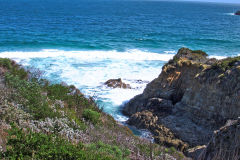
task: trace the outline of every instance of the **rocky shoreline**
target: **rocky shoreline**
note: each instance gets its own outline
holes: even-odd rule
[[[204,51],[193,51],[187,48],[181,48],[175,56],[168,63],[163,66],[162,71],[158,78],[149,83],[143,93],[134,97],[123,108],[123,113],[130,117],[128,121],[129,125],[134,125],[138,128],[147,129],[152,132],[155,137],[155,142],[169,146],[173,146],[196,159],[200,153],[199,159],[207,159],[211,154],[213,160],[215,156],[219,156],[221,152],[217,143],[213,149],[210,145],[206,146],[213,136],[221,141],[224,136],[215,137],[214,131],[222,127],[230,120],[236,120],[240,115],[240,57],[228,58],[221,60],[213,59],[209,59]],[[227,154],[218,159],[230,159],[234,158],[232,154]],[[238,147],[228,149],[232,151],[240,148],[238,142]],[[235,158],[240,157],[240,153],[235,152]],[[223,141],[231,145],[232,141]],[[229,135],[230,139],[235,135]],[[226,127],[227,130],[232,127]],[[239,129],[235,132],[239,133]]]

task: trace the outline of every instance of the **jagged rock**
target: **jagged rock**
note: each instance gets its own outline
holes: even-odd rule
[[[153,134],[157,143],[160,143],[170,147],[174,146],[175,147],[182,151],[185,150],[188,146],[188,144],[184,142],[177,138],[176,137],[169,129],[162,125],[157,124],[158,118],[158,116],[154,115],[152,112],[148,111],[141,111],[143,112],[138,112],[132,115],[127,122],[130,125],[135,125],[137,128],[142,129],[146,129],[150,130]]]
[[[240,15],[240,11],[238,11],[234,13],[236,14],[234,15]]]
[[[223,126],[228,119],[236,119],[240,114],[240,64],[239,66],[240,57],[224,59],[222,60],[208,59],[206,53],[202,51],[193,51],[186,48],[181,48],[173,59],[163,66],[162,71],[158,78],[149,83],[142,94],[136,96],[127,103],[123,108],[123,113],[130,116],[138,112],[147,111],[154,111],[154,115],[158,116],[155,126],[160,125],[166,127],[177,137],[184,142],[188,143],[192,147],[206,144],[211,138],[213,132]],[[172,102],[173,105],[169,107],[170,110],[163,117],[161,113],[164,109],[168,109],[167,105],[158,111],[156,105],[151,105],[150,101],[154,101],[154,103],[162,99],[166,102]],[[154,138],[157,142],[162,143],[163,138]]]
[[[203,65],[200,64],[199,61],[207,61],[206,57],[207,55],[203,55],[195,56],[198,54],[194,53],[192,57],[192,50],[187,49],[183,48],[178,51],[176,56],[173,57],[177,61],[171,60],[167,64],[163,66],[162,71],[158,78],[154,79],[153,81],[149,83],[142,94],[136,96],[127,103],[123,109],[123,114],[130,115],[143,110],[146,106],[149,99],[154,98],[160,98],[168,100],[172,100],[173,105],[174,104],[180,101],[185,91],[189,86],[190,84],[194,83],[195,75],[203,69]],[[187,59],[187,57],[191,57],[191,60]],[[196,60],[198,62],[194,62],[193,60]]]
[[[208,160],[212,159],[221,160],[239,160],[240,158],[240,118],[237,120],[232,120],[228,121],[226,125],[218,130],[216,131],[215,132],[211,140],[208,144],[207,146],[202,152],[198,158],[198,160]]]
[[[160,119],[159,120],[159,124],[163,125],[170,129],[171,129],[172,133],[173,131],[177,137],[183,141],[189,144],[193,147],[194,146],[203,145],[207,143],[211,137],[213,131],[212,129],[202,125],[199,125],[192,121],[192,115],[184,111],[180,111],[180,109],[175,109],[176,113],[173,113]]]
[[[104,85],[108,85],[106,86],[113,88],[117,88],[130,89],[131,88],[129,84],[124,84],[126,83],[122,82],[121,78],[117,79],[111,79],[105,82]]]
[[[177,137],[175,133],[174,133],[168,128],[163,125],[159,124],[155,125],[154,131],[153,129],[152,132],[155,136],[154,138],[155,142],[160,143],[158,144],[162,144],[168,147],[174,147],[181,151],[185,151],[189,146],[189,145],[178,138]]]
[[[201,145],[203,146],[197,146],[189,149],[185,152],[186,156],[191,157],[195,160],[197,160],[197,159],[201,153],[206,147],[206,145]]]
[[[206,63],[208,65],[212,65],[216,63],[217,61],[217,59],[215,58],[211,58],[207,60]]]
[[[208,56],[205,52],[200,50],[196,50],[194,51],[187,48],[181,48],[178,52],[173,58],[174,61],[175,59],[175,61],[181,58],[182,59],[187,59],[192,61],[204,63],[208,60],[207,57]]]

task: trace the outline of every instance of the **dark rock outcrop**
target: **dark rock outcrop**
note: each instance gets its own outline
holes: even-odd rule
[[[146,107],[148,110],[152,110],[156,113],[160,113],[162,116],[165,112],[165,114],[168,114],[172,112],[173,106],[172,101],[164,99],[158,98],[152,98],[150,99],[149,99],[147,104]]]
[[[130,85],[128,84],[124,84],[126,83],[122,82],[121,78],[117,79],[111,79],[105,82],[104,85],[105,85],[112,88],[120,88],[127,89],[131,89]]]
[[[234,13],[236,14],[234,15],[240,15],[240,11],[238,11]]]
[[[144,111],[142,112],[138,112],[132,115],[127,122],[127,123],[131,125],[135,125],[137,128],[142,129],[147,129],[151,130],[154,124],[155,125],[157,123],[158,117],[153,114],[152,112],[148,111]]]
[[[223,59],[224,60],[208,59],[206,53],[202,51],[193,51],[186,48],[181,48],[178,52],[167,64],[163,66],[162,71],[158,78],[149,83],[142,94],[136,96],[132,99],[124,106],[123,111],[124,114],[131,116],[139,112],[139,113],[149,111],[158,117],[157,121],[152,123],[163,126],[169,129],[174,138],[181,140],[185,144],[189,144],[190,147],[194,147],[207,144],[211,138],[214,131],[218,129],[225,124],[228,119],[236,119],[240,114],[240,57]],[[155,141],[161,143],[162,139],[155,135]],[[156,127],[154,131],[150,129],[150,131],[155,132],[157,131]],[[132,116],[129,121],[132,121]],[[130,124],[137,124],[133,122]]]
[[[214,132],[214,134],[212,138],[205,149],[203,151],[198,158],[198,160],[239,160],[240,158],[240,118],[237,119],[239,120],[229,120],[225,126]]]

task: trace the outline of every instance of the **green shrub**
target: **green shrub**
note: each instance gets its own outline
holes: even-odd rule
[[[176,153],[176,149],[174,147],[170,147],[170,152],[173,153],[171,154]]]
[[[202,56],[207,56],[209,55],[205,52],[201,50],[192,50],[192,53],[195,53]]]
[[[18,102],[19,104],[23,104],[25,108],[23,109],[33,115],[34,118],[38,120],[39,119],[44,119],[48,117],[52,118],[55,117],[59,117],[60,114],[58,112],[54,112],[52,108],[50,108],[46,97],[42,95],[41,94],[41,86],[37,83],[33,82],[29,82],[11,74],[7,73],[5,76],[6,83],[10,86],[14,88],[16,90],[14,94],[14,100]]]
[[[70,94],[72,90],[73,86],[68,86],[70,87],[64,86],[63,86],[60,84],[54,84],[49,86],[48,87],[47,85],[46,90],[50,99],[53,100],[60,100],[65,101],[68,105],[69,108],[74,107],[78,107],[78,109],[83,108],[93,107],[92,106],[92,104],[88,101],[89,100],[82,95],[80,94]]]
[[[2,152],[0,157],[2,158],[9,159],[44,159],[48,160],[53,159],[67,159],[71,160],[80,159],[87,159],[87,154],[82,150],[83,146],[81,143],[78,145],[74,145],[67,141],[54,135],[47,135],[40,133],[34,133],[29,130],[26,133],[22,131],[23,130],[18,128],[14,125],[12,125],[12,129],[8,131],[9,135],[7,145],[7,150],[6,152]]]
[[[46,96],[42,95],[43,92],[47,92],[48,98],[54,102],[57,100],[62,100],[67,104],[67,108],[66,112],[72,109],[74,110],[74,113],[71,113],[71,116],[67,116],[70,118],[74,118],[75,121],[81,123],[83,129],[84,125],[79,121],[82,116],[82,111],[83,113],[84,108],[91,108],[92,110],[93,112],[85,113],[86,119],[90,120],[95,124],[100,116],[101,115],[94,111],[93,110],[98,110],[98,109],[94,102],[86,98],[81,94],[70,94],[74,86],[66,87],[68,86],[63,86],[59,84],[48,85],[45,83],[43,83],[47,85],[42,85],[35,81],[29,81],[9,72],[5,74],[5,78],[6,82],[10,87],[14,88],[16,92],[14,93],[13,100],[19,103],[24,105],[24,110],[30,113],[36,119],[44,119],[48,117],[51,118],[58,117],[60,116],[59,112],[53,112],[53,110],[50,106],[49,101]]]
[[[235,62],[240,61],[240,56],[232,58],[231,57],[223,59],[219,61],[212,65],[212,68],[215,69],[220,69],[224,71],[228,70],[229,69],[233,66]]]
[[[17,76],[21,79],[27,79],[28,75],[28,73],[23,69],[25,68],[21,68],[17,66],[18,67],[12,67],[12,69],[10,71],[11,74]]]
[[[150,146],[147,144],[138,144],[137,147],[139,148],[141,152],[146,154],[146,155],[150,156],[150,151],[151,153]]]
[[[70,109],[68,108],[66,109],[65,110],[66,116],[70,119],[75,121],[78,125],[78,128],[79,126],[81,130],[86,130],[87,126],[86,125],[80,118],[81,116],[76,113],[74,109]],[[76,126],[72,126],[73,128]]]
[[[52,160],[54,159],[65,160],[118,160],[125,159],[131,153],[127,150],[122,150],[118,147],[105,144],[101,142],[94,143],[89,145],[85,146],[81,143],[77,145],[72,144],[69,142],[53,134],[52,135],[48,135],[41,133],[34,133],[29,130],[24,132],[23,130],[18,128],[14,125],[10,125],[13,127],[8,131],[9,137],[8,135],[7,148],[5,152],[0,152],[0,158],[5,159],[17,159],[21,160],[30,159],[37,159]]]
[[[67,96],[67,93],[69,93],[69,91],[68,87],[63,86],[60,84],[55,84],[51,85],[47,87],[47,91],[49,98],[54,100],[55,99],[61,100],[65,100]]]
[[[122,159],[127,157],[130,153],[130,151],[128,149],[122,150],[117,146],[113,146],[106,144],[102,143],[104,142],[99,141],[99,142],[91,144],[86,147],[86,150],[90,152],[94,152],[101,156],[103,159],[109,159],[107,158],[114,159]],[[105,158],[103,158],[104,156]]]
[[[26,79],[28,74],[26,71],[14,62],[12,60],[5,58],[0,58],[0,66],[5,68],[9,70],[9,72],[13,75],[18,76],[22,79]]]
[[[166,153],[170,152],[169,151],[168,147],[167,149],[166,147],[164,151],[166,152],[164,153]]]
[[[83,113],[83,117],[87,120],[91,121],[93,124],[97,124],[99,121],[101,114],[97,112],[92,110],[93,109],[84,109]]]
[[[12,68],[12,63],[11,65],[12,61],[10,59],[4,58],[0,58],[0,66],[5,68],[10,69]]]

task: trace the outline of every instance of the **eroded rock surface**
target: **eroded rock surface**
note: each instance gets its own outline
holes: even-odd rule
[[[185,143],[179,139],[172,133],[170,129],[166,128],[165,126],[158,123],[158,116],[154,115],[155,114],[149,111],[141,111],[143,112],[138,112],[132,115],[129,119],[127,123],[131,125],[135,125],[137,128],[142,129],[146,129],[150,130],[153,134],[156,142],[157,142],[164,145],[169,147],[174,146],[174,147],[180,149],[178,150],[184,151],[187,147],[188,149],[188,144]]]
[[[239,120],[229,120],[225,126],[220,128],[219,130],[215,131],[213,136],[211,140],[207,146],[203,151],[198,158],[198,160],[239,160],[240,158],[240,118],[237,119]]]
[[[130,116],[129,123],[135,125],[142,119],[144,126],[154,133],[159,129],[155,127],[153,131],[145,122],[151,122],[151,126],[156,126],[159,125],[169,129],[169,137],[172,134],[173,139],[177,139],[190,146],[190,147],[194,147],[207,144],[211,138],[214,131],[218,129],[225,124],[228,119],[236,119],[240,114],[240,57],[223,59],[224,60],[208,59],[206,53],[202,51],[193,51],[186,48],[182,48],[178,52],[167,64],[163,66],[162,71],[158,78],[149,83],[143,93],[134,97],[123,107],[123,113]],[[148,111],[158,118],[158,120],[154,121],[139,115],[140,113],[144,114]],[[156,137],[155,141],[162,144],[163,140]]]

